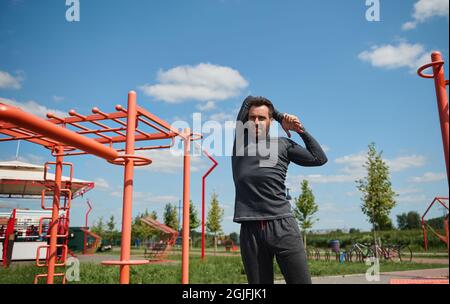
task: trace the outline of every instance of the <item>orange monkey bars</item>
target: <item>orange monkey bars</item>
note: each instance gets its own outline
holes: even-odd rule
[[[57,245],[57,241],[62,235],[58,234],[60,202],[61,194],[65,194],[68,190],[61,187],[63,157],[76,155],[91,154],[104,159],[113,164],[124,166],[124,178],[121,253],[119,261],[104,261],[103,265],[120,265],[120,283],[125,284],[129,283],[130,274],[130,265],[148,264],[148,260],[130,261],[133,181],[134,166],[143,166],[152,163],[149,158],[134,154],[135,151],[168,148],[174,145],[174,137],[179,136],[184,142],[183,199],[183,229],[182,252],[182,283],[188,283],[189,273],[189,210],[190,188],[190,151],[191,141],[202,139],[201,135],[192,134],[189,128],[179,131],[166,122],[136,104],[136,94],[133,90],[128,95],[128,109],[117,104],[115,113],[105,113],[96,107],[92,109],[93,114],[88,116],[82,115],[73,110],[69,110],[70,117],[61,118],[49,112],[47,120],[43,119],[14,107],[0,103],[0,133],[7,136],[0,141],[26,140],[43,146],[51,151],[52,155],[56,157],[54,187],[50,189],[53,193],[52,215],[48,236],[50,243],[48,249],[47,274],[37,275],[35,282],[40,277],[45,277],[48,284],[54,283],[54,276],[62,276],[64,281],[64,275],[55,273],[55,266],[62,265],[56,263],[57,249],[62,245]],[[167,145],[134,147],[136,141],[171,139],[171,143]],[[138,128],[138,123],[159,131],[150,133]],[[113,147],[119,143],[125,143],[125,148]],[[117,126],[111,127],[104,122],[114,122]],[[68,213],[65,223],[68,219]]]

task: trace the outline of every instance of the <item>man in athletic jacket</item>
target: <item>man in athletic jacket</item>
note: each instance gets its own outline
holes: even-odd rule
[[[302,166],[322,166],[327,162],[327,158],[320,145],[305,129],[297,117],[293,115],[279,113],[268,98],[248,96],[244,101],[237,117],[235,140],[233,148],[232,163],[233,178],[235,186],[235,203],[234,222],[241,223],[240,238],[241,255],[249,284],[273,284],[274,280],[273,265],[274,256],[287,283],[310,284],[311,280],[301,235],[297,222],[293,215],[289,201],[286,199],[285,180],[289,162]],[[306,149],[290,139],[282,137],[273,138],[268,134],[273,119],[280,123],[290,138],[290,131],[296,131],[305,143]]]

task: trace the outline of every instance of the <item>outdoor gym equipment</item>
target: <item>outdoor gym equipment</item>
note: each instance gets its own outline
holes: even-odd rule
[[[153,260],[157,260],[160,261],[164,259],[168,254],[174,245],[178,236],[178,231],[175,230],[166,225],[165,225],[154,219],[150,216],[140,219],[140,221],[157,230],[166,235],[165,240],[161,240],[161,242],[153,245],[148,249],[152,249],[148,253],[148,257]],[[147,247],[144,255],[147,256]]]
[[[49,232],[50,245],[48,247],[49,256],[46,264],[48,273],[35,277],[45,277],[48,284],[54,283],[54,276],[60,276],[64,278],[64,273],[55,273],[55,266],[65,266],[65,261],[57,265],[56,256],[58,247],[56,239],[63,236],[58,234],[59,210],[66,207],[60,207],[61,195],[70,197],[69,191],[61,186],[62,166],[69,165],[73,169],[71,164],[63,163],[64,156],[70,156],[91,154],[104,159],[113,164],[124,166],[124,177],[121,252],[120,261],[103,261],[103,265],[118,265],[120,269],[120,284],[128,284],[130,279],[130,265],[148,264],[149,260],[130,260],[132,212],[133,184],[134,167],[148,165],[152,162],[149,158],[135,154],[135,151],[169,148],[173,146],[175,137],[179,137],[184,142],[183,169],[183,204],[182,267],[182,284],[188,283],[189,277],[189,211],[190,189],[190,153],[191,141],[203,138],[198,134],[193,134],[188,127],[182,131],[173,128],[170,124],[136,104],[136,92],[130,91],[128,95],[128,105],[127,109],[118,104],[115,113],[106,113],[95,107],[92,110],[93,114],[88,116],[81,115],[74,110],[69,111],[70,117],[63,118],[49,113],[46,120],[15,107],[0,103],[0,133],[7,136],[0,141],[24,140],[41,145],[50,150],[52,155],[56,158],[54,186],[51,190],[53,194],[52,214]],[[172,142],[167,145],[144,146],[136,148],[135,143],[140,141],[163,140],[168,138]],[[150,133],[138,128],[138,123],[157,131]],[[114,145],[125,143],[125,148],[120,148]],[[117,124],[113,127],[109,126],[105,122]]]
[[[425,78],[434,79],[440,121],[442,140],[443,140],[444,154],[446,165],[447,179],[448,183],[450,182],[449,177],[449,111],[447,91],[446,87],[449,83],[449,81],[445,79],[444,64],[441,53],[439,52],[433,52],[431,56],[431,63],[426,64],[418,69],[418,76]],[[436,197],[429,206],[422,217],[422,227],[424,236],[425,250],[427,250],[428,244],[426,228],[427,227],[447,245],[447,252],[449,249],[449,240],[448,217],[448,213],[444,220],[445,236],[440,235],[429,226],[426,223],[424,219],[426,215],[434,204],[434,203],[438,202],[448,210],[450,208],[444,203],[445,199],[448,203],[448,197]],[[423,72],[432,66],[433,74],[426,74]]]

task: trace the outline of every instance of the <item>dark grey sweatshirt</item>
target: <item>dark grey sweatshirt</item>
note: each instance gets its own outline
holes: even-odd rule
[[[275,162],[271,165],[265,165],[261,166],[261,160],[267,160],[269,156],[263,153],[250,153],[251,157],[247,152],[250,149],[254,148],[255,142],[251,140],[238,141],[241,145],[237,147],[236,136],[233,149],[232,164],[233,179],[235,186],[235,203],[234,222],[279,219],[293,216],[289,202],[286,197],[285,181],[289,163],[292,162],[298,165],[311,167],[324,165],[327,161],[327,158],[318,142],[305,130],[304,133],[299,133],[305,144],[306,148],[303,147],[291,140],[283,137],[266,139],[266,147],[276,142],[275,148],[278,154]],[[244,101],[237,117],[237,122],[247,123],[248,119],[249,108],[248,103],[254,97],[248,96]],[[283,118],[283,114],[275,110],[273,114],[274,119],[281,124]],[[240,153],[237,154],[236,151],[244,151],[244,154]],[[247,138],[247,132],[243,135]],[[237,137],[240,132],[236,132]]]

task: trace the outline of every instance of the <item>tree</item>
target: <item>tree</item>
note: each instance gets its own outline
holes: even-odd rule
[[[307,180],[303,180],[301,184],[301,193],[298,198],[295,199],[294,215],[298,222],[303,232],[303,237],[305,249],[307,245],[306,234],[307,230],[312,228],[313,224],[319,220],[313,218],[313,216],[318,210],[318,206],[315,202],[315,198],[312,191],[309,187]]]
[[[189,224],[191,239],[191,246],[192,246],[194,242],[193,237],[194,236],[192,232],[200,226],[200,221],[199,219],[197,210],[195,206],[191,200],[190,203],[190,207],[189,205],[190,213],[190,220]]]
[[[390,180],[389,168],[382,158],[382,150],[379,154],[375,148],[375,143],[371,143],[368,147],[367,160],[363,166],[367,171],[367,176],[356,181],[358,190],[362,192],[363,195],[361,199],[363,202],[361,206],[363,213],[367,216],[370,223],[372,224],[375,244],[377,244],[377,230],[388,230],[393,228],[392,222],[389,217],[390,211],[396,206],[395,197],[398,195],[392,190],[392,186]]]
[[[239,243],[239,234],[235,232],[231,232],[229,236],[231,240],[232,240],[235,245],[238,245]]]
[[[407,215],[406,213],[402,213],[402,214],[397,215],[397,226],[399,230],[407,230]]]
[[[419,229],[421,226],[421,217],[419,213],[414,211],[410,211],[409,213],[408,211],[407,217],[408,229]]]
[[[155,220],[157,220],[158,216],[157,218],[157,212],[156,211],[152,211],[150,215],[151,218]]]
[[[372,223],[374,230],[388,230],[393,228],[392,223],[389,217],[390,211],[396,206],[395,198],[397,195],[392,189],[390,178],[389,167],[382,159],[382,151],[378,154],[375,148],[375,144],[371,142],[367,156],[367,160],[364,165],[367,171],[367,176],[356,181],[358,190],[363,193],[362,199],[363,203],[361,206],[363,213],[367,215],[370,223]]]
[[[194,206],[191,200],[190,202],[190,229],[191,231],[197,229],[200,225],[201,224],[199,219],[197,210],[195,206],[195,204]]]
[[[111,215],[107,224],[108,232],[113,232],[115,229],[115,220],[113,215]]]
[[[159,232],[153,228],[141,221],[142,218],[149,217],[153,217],[153,213],[149,214],[150,213],[146,210],[144,213],[140,213],[136,216],[132,225],[132,238],[135,240],[145,241],[149,240],[152,236],[160,234],[159,233]]]
[[[360,233],[360,230],[356,228],[350,228],[349,230],[349,234]]]
[[[165,208],[163,216],[164,220],[164,224],[170,227],[175,230],[178,230],[178,217],[177,210],[176,206],[169,203],[165,205]]]
[[[211,205],[209,210],[208,213],[206,226],[208,231],[214,234],[214,251],[216,254],[217,248],[217,235],[222,231],[221,222],[223,218],[224,212],[224,211],[221,207],[220,209],[217,193],[213,192],[211,200]]]
[[[108,232],[107,230],[108,237],[110,244],[112,244],[114,236],[115,228],[115,220],[113,215],[112,214],[110,218],[106,225]]]
[[[103,218],[104,217],[99,217],[91,229],[92,232],[102,237],[106,236],[105,235],[105,224]]]
[[[410,211],[410,212],[397,215],[397,223],[398,229],[403,230],[419,229],[421,226],[421,219],[420,214],[414,211]]]

